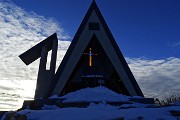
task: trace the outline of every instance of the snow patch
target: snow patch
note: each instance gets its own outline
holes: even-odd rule
[[[66,99],[62,102],[101,102],[99,101],[104,102],[102,101],[109,102],[113,102],[128,101],[129,99],[129,97],[121,94],[116,93],[113,91],[108,89],[108,88],[101,86],[93,88],[87,88],[79,90],[76,91],[68,94],[60,98],[62,98]],[[55,96],[54,96],[51,98],[55,98]]]

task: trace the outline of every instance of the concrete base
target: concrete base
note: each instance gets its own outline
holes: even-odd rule
[[[55,105],[61,108],[76,107],[81,108],[86,107],[90,105],[90,103],[93,103],[98,104],[103,102],[101,101],[97,102],[99,101],[85,102],[62,102],[66,99],[62,99],[58,98],[60,99],[40,99],[32,100],[24,101],[23,106],[21,109],[26,109],[26,108],[34,110],[38,110],[43,109],[41,108],[45,105]],[[129,101],[125,102],[121,101],[117,102],[107,102],[105,103],[111,105],[116,106],[120,106],[124,104],[133,104],[135,101],[135,103],[148,104],[152,104],[153,106],[154,102],[154,99],[152,98],[132,98]]]
[[[130,98],[130,101],[139,103],[144,104],[154,104],[154,98]]]

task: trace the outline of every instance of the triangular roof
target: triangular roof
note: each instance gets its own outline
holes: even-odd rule
[[[115,69],[117,73],[121,79],[124,85],[128,91],[130,95],[135,96],[133,95],[143,96],[143,94],[138,85],[134,77],[125,60],[120,50],[105,21],[98,7],[95,2],[96,1],[93,1],[83,20],[68,49],[55,75],[50,88],[49,87],[49,91],[48,96],[56,94],[57,95],[61,95],[63,90],[69,79],[72,73],[81,57],[88,44],[93,36],[96,36],[99,42],[103,48],[105,52]],[[95,23],[99,23],[101,29],[97,30],[89,30],[88,27],[88,23],[90,22]]]

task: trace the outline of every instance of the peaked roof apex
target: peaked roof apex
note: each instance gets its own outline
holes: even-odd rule
[[[88,40],[82,42],[83,39],[82,34],[83,34],[87,37],[85,34],[90,32],[82,32],[87,30],[86,24],[87,25],[90,18],[94,11],[96,13],[97,17],[99,20],[99,22],[102,27],[103,33],[105,33],[108,42],[106,42],[111,44],[109,45],[114,47],[113,48],[111,47],[116,59],[118,66],[120,66],[124,68],[123,70],[125,74],[123,79],[124,83],[126,83],[126,88],[128,85],[130,86],[128,91],[131,92],[130,88],[131,89],[132,88],[135,93],[132,93],[132,95],[138,95],[143,96],[143,94],[138,85],[135,79],[126,62],[114,38],[105,21],[95,1],[96,0],[93,0],[80,25],[68,49],[56,73],[53,79],[53,81],[48,90],[49,91],[48,95],[61,95],[63,94],[63,90],[79,60],[81,55],[80,56],[81,52],[83,53],[84,46],[83,49],[78,49],[83,47],[79,45],[88,45]],[[119,76],[122,76],[123,73],[118,72]],[[116,67],[117,70],[115,71],[123,71]],[[129,81],[127,84],[126,79],[126,78],[129,79]],[[92,37],[92,34],[89,34],[89,37]],[[102,42],[104,47],[106,43]],[[112,63],[115,63],[112,59],[111,61]],[[108,53],[110,52],[107,52],[109,56],[112,56]],[[98,32],[98,34],[101,34],[101,32]],[[117,66],[115,65],[115,64],[112,66]],[[81,40],[81,42],[78,41]],[[81,44],[78,43],[83,43]],[[107,46],[106,49],[107,51]]]

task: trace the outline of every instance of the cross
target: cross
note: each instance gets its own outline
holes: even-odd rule
[[[98,55],[93,53],[92,52],[92,48],[89,48],[89,53],[82,53],[86,55],[88,54],[89,56],[89,67],[92,67],[92,56],[94,55]]]

